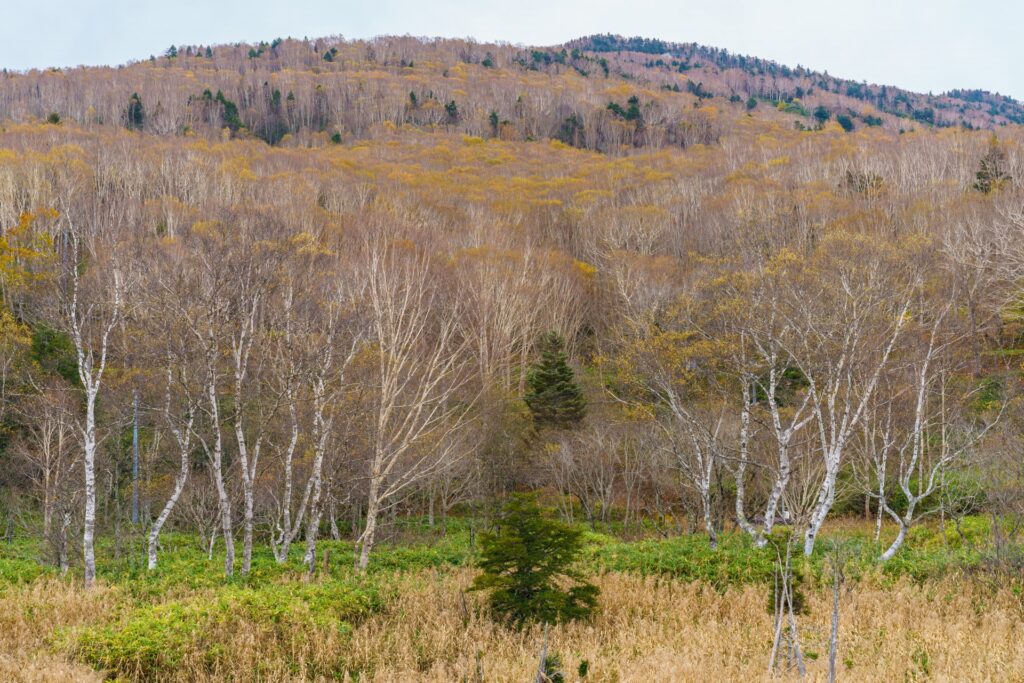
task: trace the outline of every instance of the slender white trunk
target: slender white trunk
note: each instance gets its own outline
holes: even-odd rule
[[[159,535],[164,525],[171,514],[187,482],[190,466],[190,456],[192,443],[192,433],[195,417],[195,404],[189,404],[186,409],[185,423],[183,428],[175,423],[171,415],[171,394],[172,380],[171,365],[169,361],[167,376],[166,402],[164,409],[164,417],[176,441],[179,452],[179,470],[172,493],[151,527],[148,540],[148,570],[156,569]],[[138,394],[135,398],[136,415],[138,408]]]
[[[284,492],[282,504],[282,523],[273,549],[276,561],[280,564],[286,562],[289,554],[291,544],[295,537],[298,524],[301,524],[301,511],[294,528],[292,521],[291,511],[293,491],[293,462],[299,434],[298,418],[293,394],[289,391],[289,411],[291,422],[291,435],[285,452],[284,465]]]
[[[367,568],[374,543],[377,520],[379,513],[379,491],[380,487],[379,476],[374,476],[370,482],[366,516],[366,524],[358,543],[359,551],[356,563],[356,569],[363,572]]]
[[[316,546],[322,511],[321,499],[322,495],[322,469],[330,431],[331,421],[323,416],[326,409],[325,383],[321,377],[314,392],[315,414],[314,422],[316,438],[314,464],[309,483],[313,486],[306,535],[306,550],[304,559],[310,574],[314,572]],[[307,495],[310,487],[307,486]]]
[[[319,503],[322,488],[320,478],[318,475],[315,480],[312,505],[309,513],[306,532],[306,548],[304,557],[304,561],[307,566],[309,574],[313,573],[315,568],[316,554],[316,548],[321,515],[321,507]]]
[[[71,524],[72,518],[70,511],[63,511],[59,539],[59,549],[58,553],[59,559],[59,567],[62,576],[66,575],[69,568],[68,553],[68,530]]]
[[[329,493],[329,507],[328,512],[330,520],[330,529],[332,540],[336,541],[340,541],[341,539],[340,531],[337,524],[337,514],[336,501],[334,495]],[[328,489],[330,492],[330,482],[328,482]]]
[[[714,524],[712,510],[712,501],[709,495],[702,496],[703,515],[703,519],[706,533],[708,537],[710,547],[717,550],[717,536]]]
[[[813,551],[818,534],[834,502],[835,496],[835,483],[838,472],[838,463],[833,464],[831,457],[826,464],[826,471],[824,480],[820,488],[815,506],[812,512],[806,533],[803,551],[806,556],[810,556]]]
[[[139,394],[136,388],[133,393],[133,409],[132,462],[132,524],[136,526],[139,522],[139,502],[140,498],[139,493],[139,469],[140,465],[139,450]]]
[[[812,554],[817,536],[834,502],[836,481],[848,440],[865,413],[906,321],[910,302],[906,301],[894,321],[893,328],[886,345],[872,367],[870,375],[858,398],[851,368],[855,355],[861,350],[862,336],[860,329],[853,329],[846,340],[844,350],[826,372],[826,379],[821,386],[823,394],[818,394],[819,386],[815,381],[813,371],[804,371],[809,383],[809,400],[818,429],[820,446],[826,469],[805,536],[804,554],[808,556]]]
[[[881,504],[879,504],[876,515],[874,537],[874,541],[878,542],[880,538],[883,515],[883,509]],[[882,469],[880,470],[878,494],[879,501],[884,500],[886,495],[885,488],[885,474],[884,472],[885,464],[883,459]]]
[[[148,540],[148,570],[154,570],[157,565],[157,554],[159,534],[174,508],[186,484],[189,472],[188,450],[182,450],[181,454],[180,467],[172,494],[151,527]]]
[[[771,534],[775,524],[777,514],[792,473],[792,467],[789,454],[790,445],[795,434],[804,428],[811,421],[811,416],[803,416],[811,398],[809,391],[802,403],[795,411],[787,427],[783,427],[778,398],[778,369],[779,363],[778,350],[773,348],[768,355],[770,365],[769,380],[766,400],[769,410],[777,444],[778,466],[776,477],[765,508],[763,532],[765,536]]]
[[[242,470],[244,514],[243,519],[243,553],[241,573],[244,576],[248,575],[251,565],[254,524],[254,494],[255,476],[257,468],[261,443],[258,439],[250,456],[246,442],[240,415],[236,415],[234,422],[236,441],[238,446],[240,465]],[[240,400],[240,396],[236,394],[236,401]]]
[[[84,470],[85,495],[83,530],[84,583],[87,588],[93,585],[96,573],[94,540],[96,513],[96,482],[95,475],[96,453],[96,402],[107,360],[109,338],[119,319],[121,307],[121,277],[115,272],[113,310],[102,332],[99,343],[99,357],[97,362],[92,348],[88,347],[83,334],[78,301],[78,280],[76,271],[69,314],[78,364],[78,374],[86,395],[86,412],[83,426]]]
[[[86,587],[91,587],[96,577],[94,536],[96,513],[96,491],[95,468],[96,442],[95,410],[97,386],[87,387],[86,394],[86,413],[84,429],[84,453],[85,507],[83,525],[83,540],[84,582]]]
[[[736,496],[735,501],[735,513],[737,524],[741,529],[752,537],[757,547],[764,547],[767,542],[747,519],[745,511],[745,486],[746,470],[749,460],[750,427],[751,407],[751,389],[749,380],[744,380],[742,387],[742,406],[740,418],[739,455],[735,473]]]
[[[214,436],[213,446],[207,451],[212,466],[215,484],[217,491],[222,533],[225,543],[225,576],[232,577],[234,569],[234,546],[231,505],[223,475],[223,442],[219,416],[218,399],[216,393],[215,376],[211,376],[207,384],[208,400],[210,407],[210,414]]]
[[[896,537],[892,543],[880,557],[880,562],[885,562],[891,559],[898,551],[903,544],[905,540],[907,532],[907,525],[900,520],[898,527],[898,532]]]
[[[257,316],[260,309],[260,298],[255,296],[245,302],[248,308],[239,328],[237,337],[232,339],[232,355],[234,363],[234,413],[232,418],[242,474],[244,511],[243,520],[243,555],[241,572],[243,576],[247,576],[251,568],[252,549],[254,525],[254,490],[262,439],[262,435],[258,437],[253,445],[251,453],[245,435],[243,411],[244,403],[243,386],[247,373],[250,352],[255,339]]]

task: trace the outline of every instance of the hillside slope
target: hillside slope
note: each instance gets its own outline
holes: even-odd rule
[[[977,91],[958,91],[934,98],[887,86],[867,85],[703,46],[595,35],[555,47],[534,48],[456,40],[385,37],[366,41],[277,39],[270,43],[171,47],[164,55],[118,67],[88,67],[0,75],[0,121],[25,122],[55,116],[87,126],[120,126],[161,135],[254,136],[271,144],[372,138],[386,128],[405,126],[521,141],[553,138],[573,146],[611,153],[715,143],[749,118],[800,129],[819,129],[832,122],[849,131],[875,126],[896,131],[939,126],[995,128],[1024,120],[1024,108],[1012,99]]]

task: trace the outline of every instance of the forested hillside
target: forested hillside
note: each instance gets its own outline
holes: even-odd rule
[[[741,542],[756,550],[776,542],[781,526],[793,533],[795,554],[821,552],[819,533],[865,517],[872,561],[895,562],[914,545],[915,526],[940,522],[942,540],[990,519],[972,562],[1019,568],[1024,503],[1022,357],[1024,110],[1012,99],[973,90],[930,96],[855,82],[689,44],[594,36],[550,49],[413,38],[281,40],[255,45],[182,46],[122,67],[4,73],[0,78],[0,370],[0,511],[6,542],[31,538],[37,562],[95,580],[97,558],[135,556],[155,573],[177,533],[191,534],[227,576],[253,574],[261,552],[283,566],[297,553],[312,576],[325,538],[351,541],[341,562],[365,571],[415,516],[431,527],[487,518],[512,492],[537,491],[569,521],[640,536],[706,535],[709,549]],[[76,652],[95,665],[135,674],[94,643]]]
[[[252,136],[273,144],[321,144],[325,138],[348,142],[378,136],[382,127],[411,125],[510,141],[557,139],[573,146],[620,155],[631,149],[660,149],[713,143],[732,132],[745,115],[800,128],[820,128],[833,121],[849,132],[872,126],[905,131],[935,126],[991,129],[1024,121],[1024,107],[1012,98],[977,90],[958,90],[938,96],[917,94],[889,85],[867,84],[698,45],[611,36],[594,36],[547,48],[479,44],[471,41],[382,38],[366,41],[277,39],[256,45],[172,46],[159,56],[115,68],[87,68],[9,73],[0,75],[0,120],[41,120],[55,114],[84,126],[120,126],[161,135]]]

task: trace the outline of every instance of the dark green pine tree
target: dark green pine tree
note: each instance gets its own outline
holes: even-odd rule
[[[528,374],[525,401],[531,411],[536,427],[568,428],[580,422],[586,415],[586,400],[580,387],[576,382],[573,370],[564,351],[564,341],[557,332],[549,332],[541,340],[541,360],[533,365]]]
[[[477,564],[481,571],[469,590],[488,592],[491,610],[517,627],[533,622],[560,623],[589,617],[596,608],[599,589],[587,581],[576,565],[583,546],[583,534],[581,530],[549,517],[537,502],[535,494],[516,494],[504,506],[496,531],[481,534],[481,554]]]
[[[126,113],[126,128],[133,130],[139,130],[143,129],[145,121],[145,110],[141,99],[138,93],[133,93],[130,98]]]
[[[990,138],[988,152],[981,158],[979,169],[976,174],[976,181],[973,185],[974,189],[986,194],[999,189],[1011,181],[1011,176],[1004,170],[1006,163],[1006,154],[999,144],[997,137],[993,134]]]

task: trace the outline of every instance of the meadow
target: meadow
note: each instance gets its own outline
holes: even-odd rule
[[[517,631],[493,620],[480,594],[466,591],[474,575],[475,529],[471,519],[451,519],[446,533],[415,518],[400,523],[394,539],[380,550],[365,574],[352,570],[352,543],[327,540],[316,574],[310,578],[298,558],[279,566],[269,551],[257,550],[249,578],[224,581],[221,557],[208,558],[193,536],[172,534],[165,539],[160,567],[147,573],[141,551],[129,537],[120,549],[104,548],[97,586],[85,591],[78,576],[62,576],[38,563],[38,544],[18,538],[0,547],[0,679],[16,681],[232,681],[333,680],[356,681],[529,681],[535,676],[542,647],[557,660],[566,681],[797,680],[796,669],[768,672],[774,622],[769,606],[777,548],[757,549],[741,534],[725,535],[716,551],[700,536],[663,536],[650,532],[625,540],[620,529],[588,530],[584,564],[601,590],[598,614],[590,621]],[[797,623],[809,680],[826,680],[835,557],[840,557],[846,579],[840,587],[839,680],[948,681],[1012,680],[1024,671],[1024,634],[1019,627],[1024,611],[1020,582],[992,572],[985,549],[990,532],[987,520],[976,516],[943,531],[935,524],[918,527],[900,556],[880,567],[870,524],[854,520],[835,522],[814,555],[796,565],[804,606]]]

